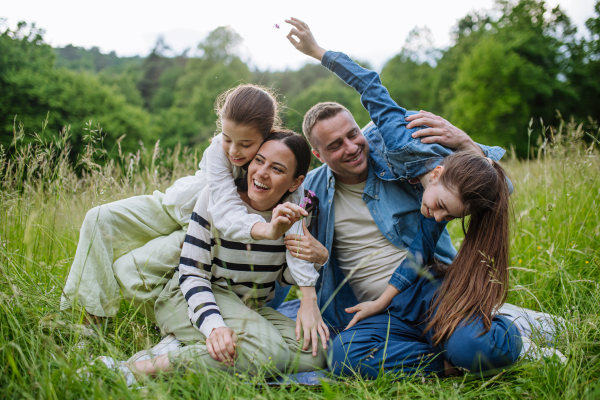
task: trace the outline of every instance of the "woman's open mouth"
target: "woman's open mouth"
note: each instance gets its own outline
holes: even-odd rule
[[[231,161],[234,163],[239,163],[243,162],[243,161],[245,158],[246,157],[236,158],[232,156],[230,156]]]
[[[430,218],[433,218],[433,216],[430,211],[430,208],[426,206],[427,211],[427,215],[428,214]]]
[[[270,187],[266,186],[266,185],[260,182],[255,179],[253,179],[253,184],[254,190],[258,191],[259,192],[263,192],[270,189]]]

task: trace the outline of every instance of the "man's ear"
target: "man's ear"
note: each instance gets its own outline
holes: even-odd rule
[[[324,164],[325,164],[325,162],[319,153],[314,149],[311,150],[311,151],[314,156],[320,161]]]
[[[431,172],[430,179],[432,183],[437,183],[444,171],[444,166],[441,165],[437,167]]]
[[[306,176],[302,175],[300,176],[294,180],[294,184],[287,190],[291,193],[298,189],[298,188],[303,182]]]

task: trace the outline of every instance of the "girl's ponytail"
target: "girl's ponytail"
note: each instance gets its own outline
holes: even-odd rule
[[[447,157],[444,161],[444,170],[439,181],[448,189],[458,195],[464,206],[464,214],[470,216],[467,228],[463,218],[463,229],[465,237],[459,252],[452,263],[443,273],[445,278],[434,299],[427,330],[433,329],[435,333],[433,339],[435,344],[450,337],[461,322],[481,319],[486,333],[491,327],[492,315],[506,300],[508,289],[509,223],[509,191],[506,173],[498,163],[472,153],[460,152]]]

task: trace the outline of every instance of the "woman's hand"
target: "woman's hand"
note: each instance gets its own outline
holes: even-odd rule
[[[313,356],[317,356],[319,335],[321,338],[323,348],[326,349],[329,338],[329,330],[323,320],[318,306],[315,288],[311,286],[300,287],[302,294],[301,305],[298,311],[296,322],[296,340],[300,341],[302,330],[304,338],[302,349],[307,351],[312,340],[312,352]]]
[[[233,366],[236,356],[235,349],[237,345],[237,337],[233,330],[227,327],[220,327],[214,329],[206,340],[207,349],[212,358],[217,361],[222,362],[230,366]]]
[[[318,45],[307,24],[296,18],[291,18],[291,20],[285,20],[285,22],[293,26],[295,28],[292,28],[287,36],[288,39],[297,50],[320,61],[325,53],[327,51]],[[298,37],[298,41],[295,40],[292,36]]]
[[[317,240],[311,235],[306,226],[305,220],[302,220],[303,235],[293,234],[289,234],[285,236],[284,242],[288,251],[295,257],[304,260],[322,265],[326,263],[329,255],[327,249]]]
[[[268,223],[259,222],[253,225],[251,232],[252,238],[256,240],[277,240],[286,232],[291,228],[293,224],[300,220],[300,218],[309,214],[305,209],[294,203],[287,202],[278,205],[273,209],[271,221]]]

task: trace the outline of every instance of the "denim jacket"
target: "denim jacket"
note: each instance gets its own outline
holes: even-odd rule
[[[363,194],[363,198],[376,224],[387,239],[396,247],[407,250],[415,256],[408,257],[397,269],[389,282],[401,291],[411,285],[418,276],[418,269],[411,265],[421,257],[425,262],[432,253],[443,263],[451,263],[456,253],[444,223],[437,224],[434,219],[425,219],[420,212],[423,190],[422,184],[410,184],[408,180],[428,172],[440,164],[444,157],[452,153],[450,149],[437,144],[424,144],[410,135],[424,126],[407,130],[405,117],[415,113],[406,111],[392,100],[386,88],[382,85],[378,74],[361,67],[343,53],[327,51],[322,60],[322,64],[355,89],[361,96],[361,102],[369,112],[372,122],[364,128],[363,133],[369,144],[368,176]],[[315,237],[328,249],[330,257],[321,270],[316,288],[320,307],[324,308],[323,317],[327,323],[333,326],[346,325],[352,317],[343,310],[358,303],[340,268],[333,250],[335,177],[326,164],[309,173],[304,183],[305,188],[313,190],[319,199],[318,230]],[[501,148],[479,145],[487,157],[498,161],[506,152]]]

